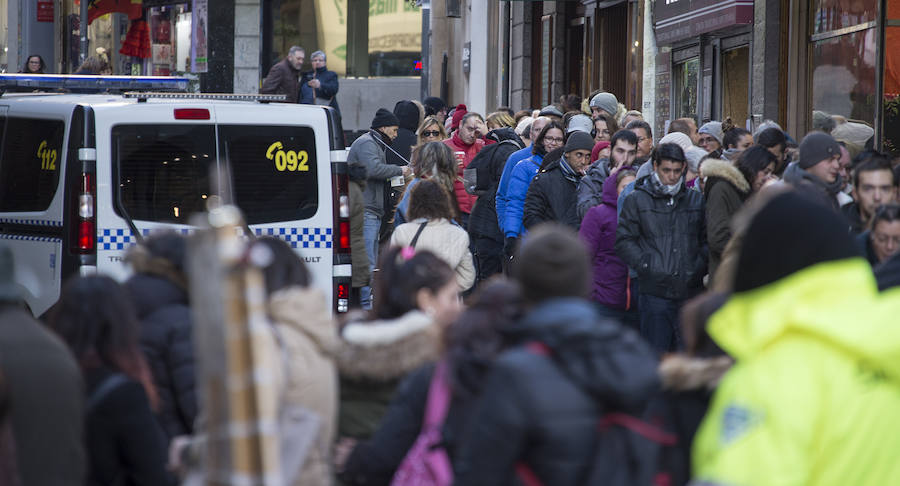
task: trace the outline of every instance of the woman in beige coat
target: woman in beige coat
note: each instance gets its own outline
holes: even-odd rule
[[[325,297],[319,289],[310,286],[311,277],[303,263],[284,241],[273,238],[262,238],[255,244],[262,245],[273,253],[270,262],[263,270],[268,296],[268,314],[274,325],[276,339],[280,342],[286,361],[284,399],[287,403],[304,408],[318,415],[319,421],[317,435],[308,453],[300,473],[293,482],[293,486],[327,486],[332,484],[332,468],[331,451],[335,436],[338,405],[338,379],[334,358],[338,345],[337,327],[331,317]]]
[[[431,180],[422,180],[412,189],[409,208],[407,212],[409,223],[405,223],[395,228],[390,241],[390,246],[414,246],[418,250],[429,250],[444,261],[454,270],[459,290],[464,291],[472,287],[476,276],[472,255],[469,249],[469,237],[466,231],[451,221],[452,213],[449,194],[437,183]]]

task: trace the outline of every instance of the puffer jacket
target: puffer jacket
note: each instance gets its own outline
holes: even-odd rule
[[[581,175],[574,173],[567,175],[562,165],[563,157],[548,163],[544,160],[545,166],[534,178],[528,190],[524,207],[523,226],[528,229],[547,221],[554,221],[567,225],[577,232],[582,221],[578,216],[576,206],[576,188]]]
[[[516,463],[526,465],[543,484],[558,486],[583,485],[590,468],[597,443],[597,423],[602,414],[611,410],[633,411],[642,409],[658,388],[657,363],[655,353],[636,333],[612,321],[601,320],[590,302],[575,298],[549,299],[540,304],[514,328],[513,340],[522,344],[502,353],[497,359],[488,376],[457,459],[455,484],[469,486],[514,484]]]
[[[460,138],[458,133],[454,133],[452,138],[442,141],[454,152],[460,151],[465,153],[463,163],[457,167],[457,179],[454,183],[454,189],[460,212],[470,214],[477,198],[478,197],[467,193],[462,182],[463,172],[468,165],[485,145],[484,139],[477,139],[470,145],[465,144]]]
[[[590,209],[582,222],[579,233],[587,248],[593,264],[593,278],[592,299],[606,306],[625,311],[628,301],[628,268],[615,252],[616,230],[618,222],[617,217],[617,185],[614,176],[605,180],[603,184],[603,200],[601,204]]]
[[[535,176],[539,170],[543,155],[537,153],[517,163],[511,174],[507,192],[507,199],[503,221],[505,237],[518,237],[523,231],[524,203],[530,186]]]
[[[701,177],[706,178],[705,189],[707,237],[709,252],[709,275],[714,276],[719,265],[726,246],[732,235],[731,222],[732,218],[741,207],[750,194],[751,187],[739,170],[731,163],[723,160],[707,159],[701,167]]]
[[[135,256],[132,265],[137,273],[126,282],[125,287],[132,297],[140,324],[140,344],[153,377],[155,387],[159,397],[159,409],[156,415],[168,441],[177,436],[192,434],[198,410],[195,380],[195,362],[192,338],[193,321],[186,291],[171,279],[160,276],[168,271],[149,258],[145,259]]]
[[[579,218],[583,219],[588,211],[592,208],[600,204],[604,199],[604,183],[610,175],[608,165],[610,159],[602,159],[593,163],[583,178],[582,177],[577,186],[577,209]]]
[[[309,451],[300,473],[291,486],[329,486],[333,477],[331,453],[337,427],[338,393],[338,379],[335,358],[339,345],[336,325],[330,315],[324,296],[318,288],[291,287],[275,293],[269,298],[268,310],[280,337],[287,360],[286,386],[284,390],[284,400],[314,412],[320,419],[317,435]]]
[[[675,196],[666,195],[658,186],[652,174],[637,181],[634,192],[624,199],[617,229],[616,252],[628,266],[636,271],[640,280],[640,292],[662,298],[673,300],[681,300],[689,297],[701,288],[707,265],[707,240],[703,194],[683,187]]]
[[[508,198],[508,187],[510,183],[512,172],[517,164],[522,160],[532,156],[533,147],[529,146],[521,149],[510,155],[504,166],[496,194],[496,208],[498,221],[501,230],[505,236],[506,232],[504,217],[505,216]]]
[[[900,465],[895,452],[900,446],[900,363],[900,329],[895,325],[900,308],[900,293],[894,290],[879,294],[869,264],[859,257],[816,264],[765,286],[733,295],[723,308],[713,314],[707,330],[712,339],[737,362],[720,383],[695,439],[692,457],[694,478],[706,485],[806,485],[825,486],[853,484],[863,486],[893,484],[900,475]]]
[[[475,188],[478,198],[472,210],[468,225],[468,230],[473,239],[478,237],[492,239],[498,242],[503,242],[504,235],[500,232],[497,215],[496,200],[497,190],[505,163],[511,154],[522,148],[522,143],[512,128],[502,128],[491,131],[486,138],[500,142],[488,146],[478,153],[469,165],[468,169],[475,169],[477,175]]]

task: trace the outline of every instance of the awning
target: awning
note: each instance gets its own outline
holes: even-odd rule
[[[745,25],[753,23],[753,0],[666,0],[654,2],[655,31],[658,44],[667,44],[736,25]]]

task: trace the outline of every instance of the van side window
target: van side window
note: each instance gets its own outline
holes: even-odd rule
[[[210,168],[216,161],[215,130],[213,125],[198,125],[178,124],[174,125],[117,125],[112,130],[113,165],[118,184],[118,201],[115,209],[121,216],[123,208],[132,219],[149,221],[187,224],[192,213],[206,211],[206,201],[210,193]]]
[[[62,158],[65,152],[63,145],[65,125],[62,120],[35,119],[15,117],[9,117],[6,121],[4,141],[0,155],[0,211],[7,212],[30,212],[47,210],[57,191],[62,167]]]
[[[219,125],[219,134],[224,158],[230,162],[233,179],[235,203],[243,212],[248,224],[256,224],[307,219],[313,217],[317,212],[319,200],[318,171],[315,132],[311,127],[297,126],[269,126]]]

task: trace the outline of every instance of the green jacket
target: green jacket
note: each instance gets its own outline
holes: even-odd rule
[[[720,385],[693,445],[693,468],[697,480],[719,485],[881,485],[893,483],[900,475],[900,370],[900,292],[878,294],[871,270],[861,257],[816,265],[761,288],[735,295],[710,321],[709,332],[716,342],[737,361]]]

